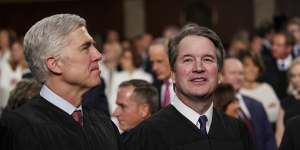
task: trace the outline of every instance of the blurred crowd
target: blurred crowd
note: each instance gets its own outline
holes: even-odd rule
[[[223,111],[231,117],[240,118],[241,109],[245,111],[245,117],[255,120],[250,107],[238,100],[243,96],[249,97],[262,104],[268,124],[270,124],[273,138],[278,146],[280,144],[284,131],[286,123],[288,119],[300,114],[300,56],[300,23],[300,18],[294,17],[289,19],[279,27],[274,23],[266,23],[251,32],[244,30],[235,33],[226,49],[226,57],[222,74],[222,82],[216,90],[214,102],[215,107]],[[141,79],[150,83],[157,88],[160,102],[156,107],[162,108],[171,103],[175,93],[171,82],[170,67],[167,52],[168,40],[178,33],[181,27],[173,26],[167,26],[161,34],[161,37],[154,37],[149,33],[143,33],[131,39],[123,39],[116,30],[109,30],[102,36],[95,36],[96,45],[105,58],[99,63],[101,72],[102,83],[104,94],[100,97],[94,96],[93,98],[100,101],[106,99],[108,113],[118,125],[118,120],[126,112],[122,112],[120,98],[122,95],[120,90],[122,83],[134,79]],[[41,84],[34,80],[26,62],[23,51],[23,35],[18,35],[11,29],[0,29],[0,107],[1,111],[5,109],[10,110],[16,108],[30,100],[32,97],[40,92]],[[119,124],[118,126],[122,132],[126,131],[129,127]],[[248,127],[256,131],[255,127]],[[94,90],[93,93],[99,92],[99,90]],[[263,121],[259,119],[255,121]]]

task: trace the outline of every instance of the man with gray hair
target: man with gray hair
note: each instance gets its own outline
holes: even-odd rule
[[[27,104],[13,111],[3,113],[1,124],[1,149],[25,150],[52,150],[56,149],[73,150],[97,150],[101,149],[110,150],[116,150],[120,149],[119,140],[119,134],[117,129],[109,118],[97,111],[82,107],[82,97],[85,92],[96,85],[100,84],[100,70],[97,63],[103,58],[98,50],[94,47],[95,43],[93,39],[89,34],[86,27],[86,21],[79,16],[70,14],[58,14],[43,19],[32,26],[26,34],[24,40],[25,53],[26,59],[34,76],[43,84],[39,95],[36,96]]]
[[[128,137],[125,141],[126,148],[132,150],[158,150],[183,149],[194,150],[198,149],[205,150],[222,150],[226,149],[235,150],[249,150],[254,148],[250,136],[244,124],[240,121],[236,119],[230,118],[221,112],[213,108],[213,94],[215,89],[220,82],[220,74],[223,65],[224,49],[220,39],[215,32],[205,27],[201,27],[194,24],[189,24],[182,29],[181,32],[171,39],[169,43],[169,49],[168,54],[170,62],[172,83],[174,84],[176,96],[172,100],[172,104],[163,109],[155,115],[146,120],[128,133]]]

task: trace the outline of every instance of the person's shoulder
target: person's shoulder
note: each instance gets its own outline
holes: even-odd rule
[[[102,112],[95,109],[89,107],[83,106],[83,112],[87,113],[91,119],[96,120],[98,120],[104,122],[111,122],[111,120],[107,115]]]
[[[243,94],[242,96],[244,101],[245,101],[246,104],[249,103],[251,104],[259,107],[263,107],[262,103],[254,98],[253,97],[249,97],[249,96]]]
[[[299,129],[298,128],[300,125],[300,115],[293,117],[287,121],[287,128],[295,129]]]

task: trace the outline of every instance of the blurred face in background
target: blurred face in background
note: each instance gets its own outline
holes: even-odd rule
[[[245,81],[250,82],[256,82],[256,80],[259,74],[259,69],[250,57],[245,57],[243,61],[244,75],[244,77]]]
[[[11,47],[11,59],[16,62],[20,62],[22,60],[26,58],[24,58],[23,49],[23,45],[22,47],[21,43],[17,42],[14,42]]]
[[[292,67],[290,71],[290,82],[294,89],[299,93],[300,91],[300,63],[298,63],[293,66]]]
[[[166,51],[167,51],[162,45],[156,44],[158,45],[151,45],[149,48],[149,57],[151,64],[152,70],[156,76],[157,79],[163,81],[161,80],[166,80],[170,78],[171,71],[168,56]]]
[[[242,87],[244,79],[244,72],[242,63],[237,59],[235,58],[229,58],[224,61],[224,65],[222,73],[222,78],[225,84],[226,83],[231,84],[237,92]]]
[[[127,50],[125,51],[124,51],[120,59],[120,64],[122,68],[122,69],[127,70],[135,68],[133,62],[133,53],[132,55],[131,51]]]
[[[120,60],[118,60],[121,54],[122,50],[121,45],[117,43],[106,43],[103,48],[104,63],[105,62],[117,62]]]
[[[289,24],[287,27],[288,32],[289,32],[293,35],[297,42],[298,43],[300,44],[300,26],[297,24]]]
[[[263,39],[261,38],[262,37],[257,36],[253,37],[253,38],[250,44],[251,50],[252,50],[256,53],[260,53],[262,49],[262,47]]]
[[[3,48],[8,48],[9,46],[9,32],[5,30],[1,30],[0,33],[0,50]]]
[[[272,41],[272,54],[274,58],[279,59],[284,59],[291,53],[292,47],[287,45],[286,44],[286,37],[282,34],[275,34]]]

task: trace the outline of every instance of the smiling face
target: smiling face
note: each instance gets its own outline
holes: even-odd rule
[[[212,42],[206,37],[190,35],[182,39],[178,46],[178,55],[175,62],[175,69],[172,73],[172,78],[175,83],[177,96],[181,99],[186,99],[194,101],[198,101],[201,99],[207,99],[211,95],[218,83],[218,71],[216,53],[216,48]]]
[[[102,56],[94,46],[94,41],[87,31],[85,27],[81,27],[70,33],[67,37],[68,44],[65,47],[62,53],[59,57],[58,64],[60,70],[56,73],[60,73],[61,81],[66,83],[70,85],[88,89],[97,85],[100,83],[100,72],[98,64],[98,61],[101,60]]]

